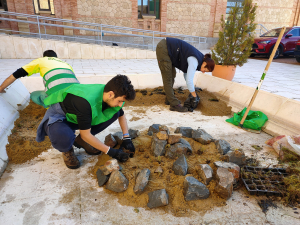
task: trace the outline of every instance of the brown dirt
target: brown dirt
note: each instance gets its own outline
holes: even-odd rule
[[[6,149],[9,160],[9,163],[19,164],[24,163],[34,158],[40,154],[44,151],[50,148],[51,144],[47,136],[44,142],[39,143],[35,141],[36,135],[36,130],[46,111],[46,109],[30,101],[29,105],[23,110],[19,111],[20,117],[15,121],[14,126],[12,130],[12,134],[8,138],[9,145],[7,143]]]
[[[204,90],[202,91],[197,91],[197,93],[201,99],[199,104],[195,111],[201,111],[202,114],[208,116],[224,116],[231,115],[231,108],[224,102],[218,99],[216,96],[209,92]],[[125,106],[144,106],[165,105],[165,99],[166,95],[164,94],[163,87],[159,87],[152,89],[135,90],[137,91],[135,100],[126,102]],[[187,98],[189,94],[189,90],[182,90],[180,87],[175,90],[175,96],[181,101],[182,105]]]
[[[183,189],[185,176],[175,175],[172,169],[172,166],[175,160],[167,158],[163,156],[159,157],[155,157],[151,152],[151,136],[145,135],[132,140],[137,150],[135,156],[122,164],[122,172],[129,181],[128,189],[122,193],[116,193],[105,189],[105,191],[117,197],[121,205],[124,205],[136,207],[142,207],[148,209],[147,205],[148,201],[148,193],[155,190],[166,189],[169,196],[169,205],[159,208],[163,211],[171,213],[176,216],[188,216],[192,214],[192,211],[204,212],[215,207],[226,205],[226,201],[218,196],[214,191],[216,183],[215,179],[211,181],[207,187],[209,188],[210,194],[209,198],[201,200],[189,201],[184,201]],[[218,152],[214,143],[210,143],[209,145],[202,145],[190,138],[184,138],[191,144],[194,153],[186,157],[189,167],[188,172],[188,176],[193,176],[201,182],[202,180],[198,175],[196,169],[196,165],[205,163],[209,164],[216,172],[216,168],[213,163],[220,160],[221,156]],[[144,168],[148,168],[151,172],[149,182],[142,194],[136,195],[133,191],[137,174]],[[90,171],[96,180],[96,170],[111,158],[106,155],[98,155],[98,161],[94,168]],[[158,166],[162,166],[163,172],[160,174],[154,172]]]

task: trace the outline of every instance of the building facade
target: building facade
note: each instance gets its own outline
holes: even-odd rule
[[[0,0],[0,10],[6,10],[14,12],[68,19],[97,23],[136,28],[189,35],[209,37],[217,37],[220,26],[221,16],[229,12],[231,6],[237,2],[241,2],[244,0]],[[300,0],[252,0],[258,6],[256,18],[256,22],[263,25],[268,29],[283,26],[291,26],[300,25],[299,10],[300,12]],[[33,32],[34,26],[14,22],[0,21],[0,29],[8,29]],[[51,28],[46,30],[51,34],[58,34],[73,35],[73,29]],[[78,31],[74,34],[81,35],[92,35],[83,30]],[[27,19],[19,17],[18,19]]]

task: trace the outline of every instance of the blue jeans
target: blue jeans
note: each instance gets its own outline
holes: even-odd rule
[[[49,125],[48,124],[48,120],[44,122],[43,126],[44,130],[45,131],[47,136],[49,136],[51,143],[53,147],[61,152],[68,152],[72,147],[76,136],[75,135],[75,131],[79,129],[78,124],[70,123],[66,119],[62,120],[59,120]],[[106,129],[106,128],[118,119],[120,115],[120,112],[117,112],[111,119],[103,123],[91,127],[91,135],[95,135]]]

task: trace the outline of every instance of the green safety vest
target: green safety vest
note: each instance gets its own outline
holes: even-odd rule
[[[103,84],[73,84],[68,87],[58,91],[52,94],[43,101],[47,105],[51,105],[59,102],[63,102],[63,101],[68,93],[81,97],[87,100],[91,106],[92,114],[92,126],[108,121],[110,119],[123,107],[124,103],[123,103],[122,107],[110,107],[102,111],[103,94],[105,85]],[[68,113],[66,115],[67,121],[78,124],[76,115]]]

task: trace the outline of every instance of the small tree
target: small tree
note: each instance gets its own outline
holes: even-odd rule
[[[252,4],[252,0],[246,0],[242,3],[242,7],[238,7],[236,3],[235,7],[231,8],[228,19],[225,23],[225,21],[222,14],[221,21],[221,30],[219,33],[219,39],[217,43],[212,51],[212,57],[217,65],[237,65],[241,66],[248,61],[247,60],[251,53],[252,45],[254,42],[254,38],[252,34],[255,30],[257,24],[254,23],[256,12],[257,6]]]

